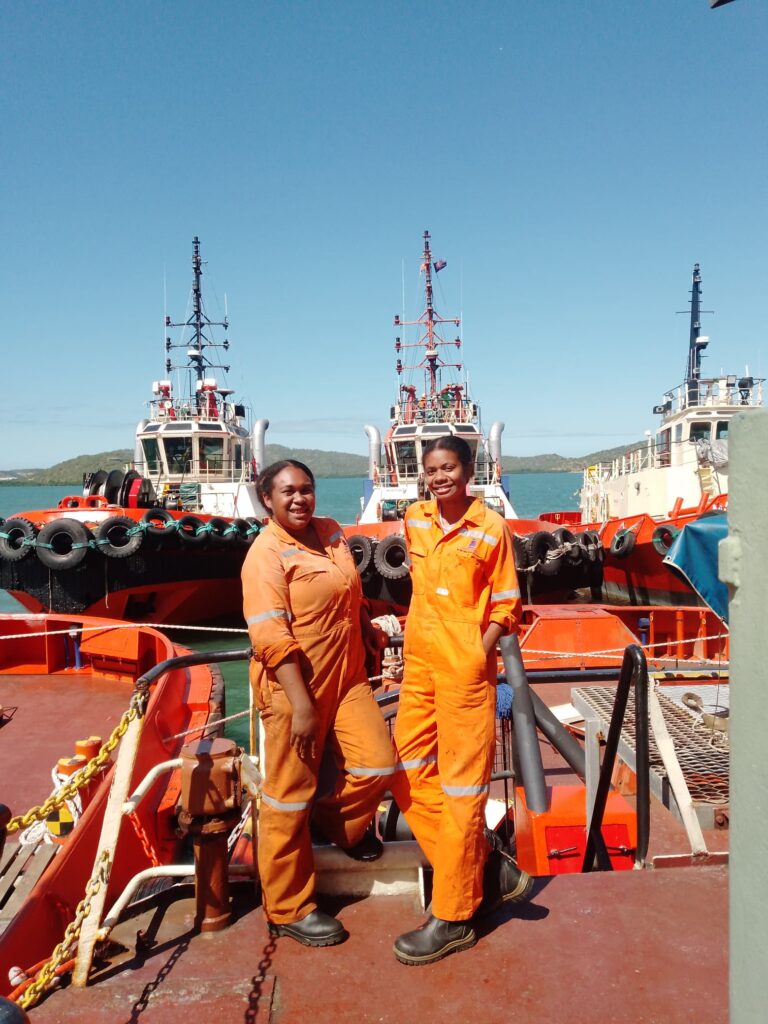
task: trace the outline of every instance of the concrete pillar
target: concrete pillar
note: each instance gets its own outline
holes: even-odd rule
[[[729,587],[729,620],[731,639],[730,735],[731,739],[730,794],[730,1024],[750,1024],[765,1019],[768,1005],[768,754],[768,660],[765,642],[768,618],[768,410],[737,416],[731,424],[729,439],[729,535],[719,545],[719,576]]]

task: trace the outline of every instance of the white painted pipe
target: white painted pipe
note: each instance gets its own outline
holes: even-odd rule
[[[122,812],[124,815],[134,813],[141,801],[158,777],[163,773],[182,767],[182,758],[177,758],[156,764],[147,774],[130,797],[123,805]]]

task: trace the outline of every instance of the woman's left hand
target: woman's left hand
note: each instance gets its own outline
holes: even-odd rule
[[[503,627],[497,623],[491,621],[482,636],[482,644],[487,657],[494,651],[499,640],[503,632]]]

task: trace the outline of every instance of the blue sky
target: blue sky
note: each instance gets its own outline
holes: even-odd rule
[[[712,339],[704,371],[768,373],[765,318],[766,150],[768,7],[760,0],[739,0],[713,12],[705,0],[508,0],[504,3],[227,2],[2,3],[2,263],[4,399],[0,406],[1,468],[44,466],[80,454],[130,446],[153,379],[163,375],[164,274],[170,315],[184,317],[189,295],[192,236],[201,237],[208,314],[218,320],[227,294],[232,344],[229,383],[271,422],[268,441],[365,454],[364,422],[385,426],[395,387],[392,315],[400,312],[403,260],[407,314],[418,316],[420,235],[429,227],[435,256],[449,261],[435,292],[440,312],[464,315],[465,358],[486,425],[505,420],[504,454],[579,454],[641,438],[662,392],[681,381],[686,359],[688,290],[694,261],[702,266],[705,329]]]

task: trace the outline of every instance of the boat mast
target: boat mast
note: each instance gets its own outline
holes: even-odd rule
[[[701,311],[700,306],[701,290],[700,286],[701,280],[700,267],[698,263],[693,267],[691,298],[690,326],[688,359],[686,373],[686,383],[687,405],[698,405],[699,397],[699,383],[701,371],[701,352],[708,345],[708,340],[701,337]]]
[[[193,341],[173,343],[170,337],[166,337],[166,352],[170,352],[172,348],[186,348],[187,364],[174,364],[169,356],[166,360],[166,370],[169,374],[174,369],[188,369],[194,372],[197,382],[195,393],[195,399],[198,405],[203,401],[203,381],[206,375],[206,370],[218,368],[228,372],[230,367],[224,364],[211,362],[205,354],[205,348],[220,347],[206,335],[206,329],[213,327],[222,327],[226,333],[228,326],[228,319],[226,315],[222,321],[212,321],[205,313],[203,308],[201,280],[202,276],[202,264],[199,239],[196,235],[193,239],[193,256],[192,313],[186,321],[172,322],[170,316],[166,316],[165,321],[166,327],[191,327],[193,332]],[[226,351],[230,348],[227,337],[220,346]]]
[[[437,328],[441,324],[452,324],[458,327],[461,321],[456,318],[443,318],[434,310],[432,276],[433,267],[429,231],[425,230],[421,269],[425,275],[425,311],[417,321],[404,321],[397,314],[394,320],[395,326],[418,326],[426,331],[415,343],[405,343],[398,337],[394,345],[398,354],[405,348],[424,348],[425,352],[424,360],[415,365],[405,367],[399,358],[396,365],[397,373],[401,375],[404,369],[412,370],[425,369],[425,392],[423,396],[428,408],[436,410],[440,408],[439,395],[440,375],[441,369],[450,367],[461,371],[462,363],[446,363],[439,356],[439,346],[452,344],[458,348],[462,345],[459,336],[452,342],[445,341],[439,334]],[[441,262],[434,264],[435,271],[439,271],[445,264]],[[456,385],[459,391],[463,390],[460,385]],[[400,386],[402,391],[408,386]]]

